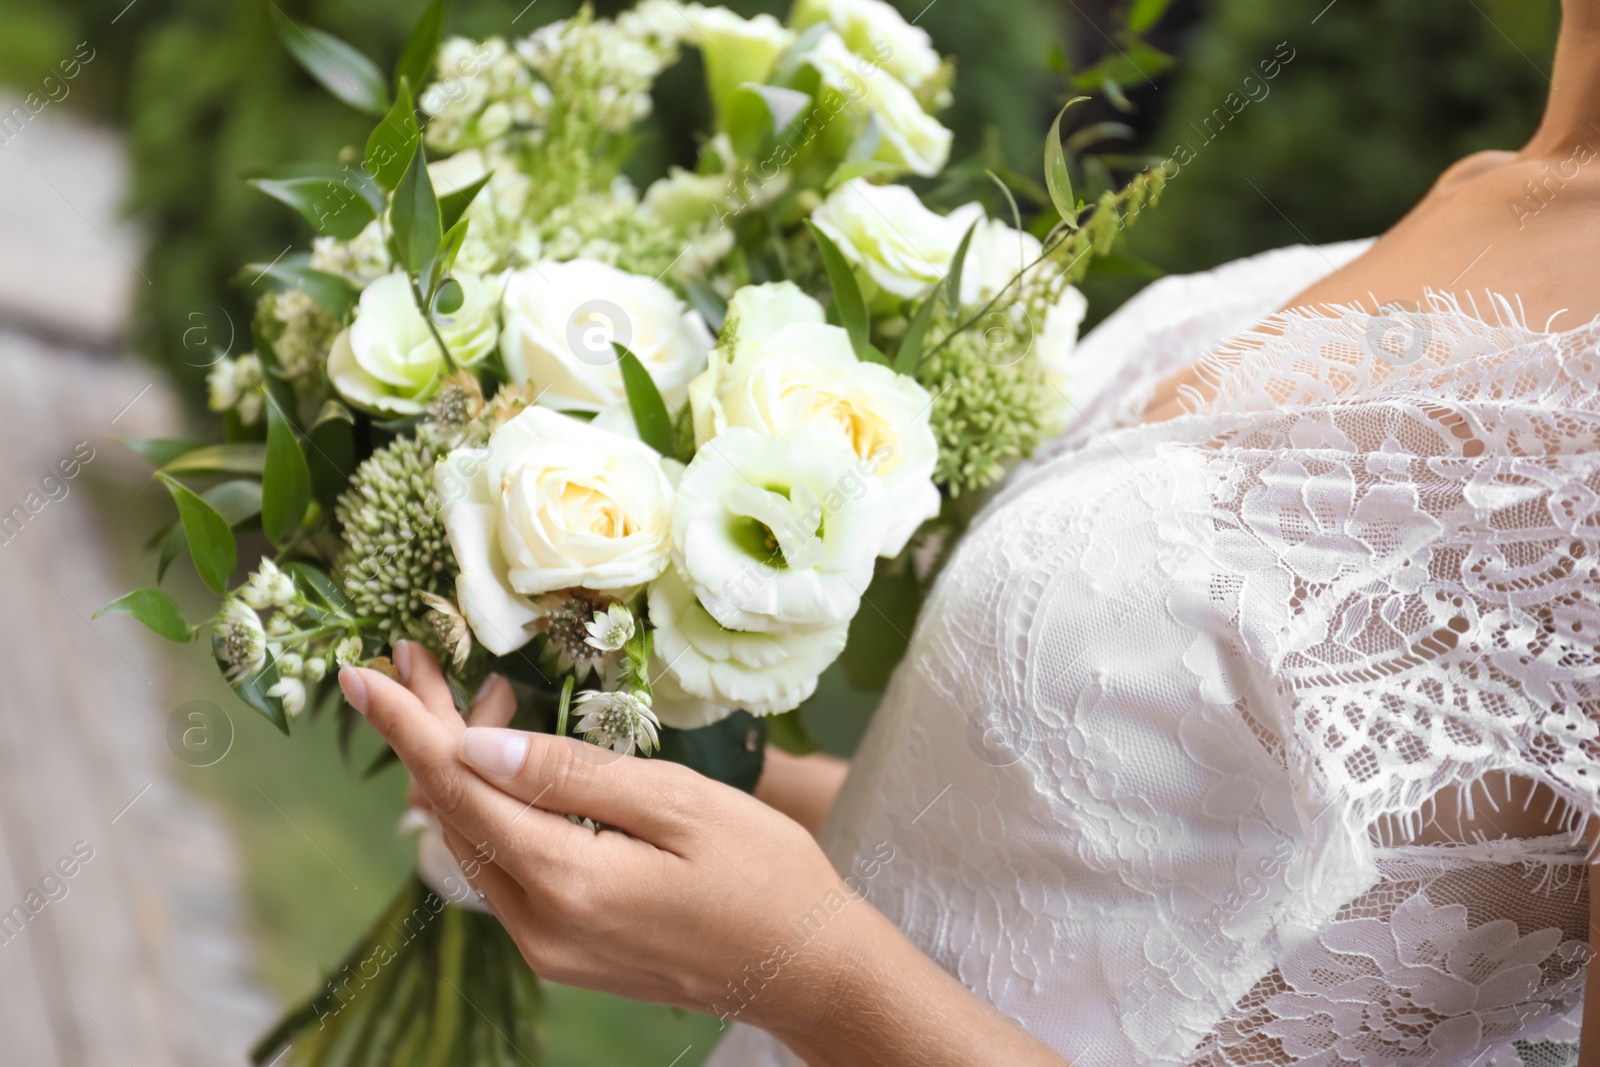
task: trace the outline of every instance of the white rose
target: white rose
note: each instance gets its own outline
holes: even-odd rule
[[[839,185],[812,214],[812,221],[837,244],[842,254],[879,288],[903,300],[917,297],[946,276],[957,248],[968,227],[983,217],[980,204],[966,204],[945,217],[926,208],[911,189],[900,185],[874,185],[860,178]]]
[[[712,340],[701,318],[658,281],[587,259],[564,262],[543,262],[513,272],[506,283],[501,351],[512,383],[534,382],[541,391],[542,404],[562,410],[597,412],[626,397],[613,342],[627,347],[638,357],[673,410],[683,402],[688,382],[704,368]]]
[[[449,454],[435,469],[436,486],[442,501],[441,517],[461,572],[456,583],[460,607],[480,642],[494,654],[505,654],[527,643],[540,613],[532,597],[571,586],[612,593],[643,585],[660,574],[668,562],[672,490],[657,453],[640,443],[541,407],[532,406],[494,432],[485,449],[459,449]]]
[[[739,86],[746,82],[763,83],[771,72],[776,59],[794,39],[794,34],[769,14],[760,14],[748,20],[723,7],[707,8],[695,2],[683,7],[683,15],[692,29],[683,34],[683,41],[701,48],[711,98],[719,113],[726,107],[728,99]]]
[[[881,138],[873,158],[903,167],[915,174],[926,177],[939,173],[949,158],[953,134],[925,111],[911,90],[890,74],[868,61],[852,54],[837,34],[827,33],[806,56],[806,61],[816,69],[824,85],[839,92],[856,105],[876,117]]]
[[[723,628],[704,608],[676,570],[670,567],[649,589],[648,604],[654,631],[653,678],[654,708],[664,724],[685,730],[713,724],[740,707],[756,715],[780,714],[796,707],[815,691],[819,674],[844,650],[849,624],[848,619],[824,627],[797,629],[781,635]]]
[[[979,223],[973,235],[963,267],[960,301],[966,308],[979,306],[996,297],[1024,268],[1032,266],[1043,251],[1041,242],[1030,234],[1016,230],[1000,220],[986,220]],[[1017,296],[1017,287],[1010,290],[1011,297]]]
[[[1072,410],[1070,401],[1073,365],[1080,327],[1087,311],[1087,300],[1077,288],[1068,286],[1048,313],[1043,327],[1036,341],[1038,357],[1045,370],[1048,393],[1046,398],[1051,414],[1045,425],[1047,433],[1054,434],[1066,429]]]
[[[409,415],[421,413],[449,369],[428,324],[416,307],[406,274],[397,272],[378,278],[362,292],[353,324],[336,337],[329,352],[328,373],[335,388],[351,405],[376,413]],[[458,366],[473,367],[495,346],[497,296],[494,285],[469,273],[455,275],[463,290],[463,303],[455,313],[435,319],[438,332]]]
[[[881,485],[838,437],[811,426],[799,426],[773,437],[739,427],[731,428],[701,448],[680,481],[672,515],[672,554],[680,572],[710,614],[728,628],[771,633],[836,624],[853,616],[871,576],[886,522]]]
[[[882,0],[799,0],[791,12],[791,22],[798,31],[826,21],[853,53],[869,59],[911,89],[917,89],[939,72],[940,59],[927,32],[907,22],[895,8]]]
[[[858,361],[844,329],[825,324],[822,306],[789,282],[743,287],[728,305],[728,321],[735,324],[731,344],[715,351],[706,372],[689,385],[697,439],[702,443],[731,426],[777,435],[795,426],[814,426],[843,441],[884,487],[887,519],[879,555],[895,557],[922,522],[939,514],[941,499],[932,479],[939,449],[929,422],[932,401],[921,385],[881,364]]]

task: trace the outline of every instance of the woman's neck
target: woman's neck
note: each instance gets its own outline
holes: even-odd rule
[[[1562,25],[1551,76],[1552,87],[1545,112],[1537,131],[1519,154],[1525,158],[1566,157],[1581,145],[1588,145],[1591,150],[1600,149],[1600,0],[1564,0]]]

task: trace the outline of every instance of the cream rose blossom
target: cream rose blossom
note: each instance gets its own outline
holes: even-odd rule
[[[704,369],[712,339],[698,313],[690,310],[663,283],[587,259],[562,262],[543,262],[512,272],[506,281],[503,309],[504,324],[500,344],[507,373],[513,383],[533,382],[540,391],[543,405],[561,410],[597,412],[626,398],[614,344],[624,345],[637,356],[673,409],[683,403],[688,382]]]
[[[928,177],[938,174],[948,161],[954,134],[926,112],[911,90],[888,72],[853,54],[837,34],[827,33],[805,57],[817,71],[823,83],[875,117],[881,138],[873,158],[904,167],[916,175]]]
[[[858,361],[844,329],[824,324],[823,307],[790,282],[744,287],[729,301],[730,343],[716,350],[706,372],[690,384],[689,390],[697,438],[702,443],[729,427],[742,427],[774,436],[799,425],[818,428],[842,441],[885,488],[886,519],[880,555],[897,556],[920,524],[938,514],[941,498],[931,478],[939,452],[929,421],[932,399],[918,383],[884,365]]]
[[[329,352],[328,375],[337,391],[350,403],[367,411],[395,415],[419,414],[450,370],[431,329],[416,306],[406,274],[397,271],[376,279],[361,294],[353,324],[336,337]],[[457,312],[436,318],[435,325],[457,366],[474,367],[495,347],[497,293],[492,283],[466,272],[455,276],[462,286],[463,302]]]
[[[853,179],[838,186],[812,214],[812,221],[837,244],[842,254],[876,287],[900,299],[916,298],[945,277],[966,230],[984,216],[980,204],[966,204],[945,217],[928,209],[911,189],[900,185],[874,185],[863,179]]]
[[[570,586],[615,593],[644,585],[662,573],[669,558],[673,491],[658,455],[643,444],[542,407],[530,407],[495,431],[485,448],[455,450],[436,467],[436,489],[444,502],[440,514],[461,572],[456,585],[460,607],[480,642],[494,654],[505,654],[527,643],[541,614],[533,597]]]
[[[900,12],[883,0],[798,0],[790,18],[796,28],[802,30],[821,22],[829,23],[852,53],[868,58],[914,91],[937,74],[940,66],[940,59],[927,32],[907,22]]]

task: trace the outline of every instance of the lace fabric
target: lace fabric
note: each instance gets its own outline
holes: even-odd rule
[[[1362,247],[1282,250],[1202,276],[1153,285],[1085,340],[1081,423],[1050,450],[1018,471],[971,529],[938,582],[823,837],[841,871],[886,841],[896,854],[870,885],[870,900],[958,979],[1077,1064],[1563,1064],[1574,1058],[1588,903],[1577,841],[1600,784],[1600,323],[1554,334],[1528,329],[1502,299],[1481,311],[1435,296],[1421,313],[1381,316],[1336,307],[1261,316]],[[1378,847],[1376,830],[1419,823],[1438,791],[1514,774],[1549,787],[1571,818],[1562,839],[1409,850]],[[1133,425],[1158,379],[1195,358],[1217,394],[1167,424]],[[744,1031],[719,1049],[716,1065],[791,1062],[770,1039]]]

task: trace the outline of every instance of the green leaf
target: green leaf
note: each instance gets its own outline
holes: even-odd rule
[[[444,234],[438,258],[435,263],[434,273],[441,284],[446,281],[464,242],[468,227],[468,221],[463,219]],[[434,309],[439,310],[436,291]],[[453,310],[441,313],[450,314],[461,305],[456,304]]]
[[[880,691],[886,687],[894,668],[904,656],[922,603],[922,592],[913,568],[904,561],[879,560],[874,578],[863,595],[864,605],[850,623],[846,646],[839,661],[849,685],[863,690]]]
[[[145,588],[133,591],[113,601],[95,613],[93,619],[110,614],[123,614],[131,616],[159,635],[175,642],[186,643],[193,638],[193,630],[185,620],[178,604],[168,595],[158,590]]]
[[[803,755],[818,751],[819,747],[809,734],[801,716],[800,710],[797,708],[785,713],[764,718],[768,728],[768,741],[790,754]]]
[[[859,178],[871,178],[899,173],[904,168],[879,160],[868,159],[848,161],[840,164],[825,181],[825,190],[830,191],[847,182]]]
[[[189,489],[164,473],[158,472],[156,476],[167,487],[175,502],[197,571],[207,586],[219,595],[224,594],[237,563],[236,548],[233,533],[229,524],[217,510]]]
[[[202,494],[202,499],[213,507],[228,523],[231,528],[236,528],[258,516],[261,510],[262,492],[260,483],[252,480],[238,479],[221,483]],[[174,522],[163,537],[157,571],[158,583],[163,580],[168,567],[187,548],[188,542],[181,522]]]
[[[672,421],[660,392],[647,370],[632,352],[622,345],[615,345],[620,361],[620,368],[630,409],[642,441],[664,456],[674,456],[674,434]]]
[[[356,467],[353,414],[341,403],[331,400],[326,402],[307,435],[306,457],[309,465],[313,493],[326,511],[331,512],[337,497],[348,488],[349,479]]]
[[[173,475],[261,474],[265,464],[265,446],[257,442],[236,443],[207,446],[189,451],[161,467],[161,473]]]
[[[1062,143],[1061,132],[1062,119],[1068,110],[1088,97],[1077,97],[1067,102],[1058,113],[1046,138],[1044,149],[1044,165],[1046,184],[1053,205],[1064,221],[1073,229],[1077,228],[1077,209]]]
[[[444,0],[430,0],[411,30],[395,68],[394,81],[397,92],[401,84],[423,86],[434,64],[442,28],[444,9]]]
[[[913,375],[920,364],[926,336],[941,290],[937,289],[927,295],[911,319],[901,339],[894,363],[894,368],[899,374]]]
[[[309,267],[309,256],[291,255],[272,263],[252,263],[245,266],[234,276],[233,283],[247,289],[263,279],[275,290],[298,288],[305,292],[321,309],[340,322],[346,321],[359,299],[360,289],[343,276]]]
[[[1142,34],[1154,26],[1170,5],[1171,0],[1135,0],[1128,15],[1128,29],[1134,33]]]
[[[707,326],[713,334],[720,332],[725,321],[727,304],[723,297],[704,280],[695,280],[687,283],[685,289],[690,302],[701,315]]]
[[[965,259],[970,248],[970,243],[979,222],[974,222],[963,237],[952,259],[951,266],[943,287],[947,306],[958,309],[961,305],[961,293]]]
[[[390,220],[402,264],[415,276],[425,281],[430,277],[434,261],[439,253],[443,235],[439,204],[429,178],[422,144],[419,137],[410,162],[396,187],[390,214]]]
[[[382,210],[381,192],[375,205],[365,186],[376,186],[370,179],[356,171],[331,165],[305,164],[271,169],[247,178],[248,184],[295,209],[320,233],[341,240],[350,240],[359,234]]]
[[[432,310],[436,318],[443,316],[447,317],[459,311],[464,301],[464,291],[460,283],[455,278],[445,277],[435,293]]]
[[[567,729],[575,678],[569,673],[564,680],[558,705],[556,732],[558,736],[567,736]]]
[[[310,501],[310,475],[306,459],[293,428],[277,403],[270,401],[267,405],[267,441],[262,483],[262,527],[269,540],[278,546],[287,541],[300,526]]]
[[[339,100],[367,114],[381,115],[389,105],[389,95],[384,75],[366,56],[340,39],[317,28],[299,24],[282,13],[276,4],[272,4],[274,26],[281,41],[303,68]]]
[[[364,156],[364,169],[385,189],[393,190],[406,170],[420,136],[411,93],[407,83],[402,82],[397,89],[393,105],[369,135]]]
[[[766,721],[741,710],[713,725],[693,730],[661,729],[661,748],[656,758],[684,764],[704,775],[748,792],[754,789],[762,770],[767,729]]]
[[[817,242],[833,294],[833,304],[841,324],[846,330],[858,359],[871,361],[874,350],[870,342],[870,320],[859,285],[851,266],[831,239],[808,219],[807,224]]]
[[[492,176],[487,174],[469,185],[438,198],[442,228],[446,231],[451,230],[462,218],[479,192],[488,184]]]
[[[160,468],[184,455],[203,447],[201,443],[183,438],[155,437],[153,438],[114,438],[141,456],[154,467]]]
[[[1120,86],[1152,81],[1153,77],[1171,66],[1174,59],[1140,40],[1124,38],[1118,49],[1072,79],[1072,86],[1081,91],[1102,90],[1123,110],[1128,110],[1116,99],[1121,93]]]

